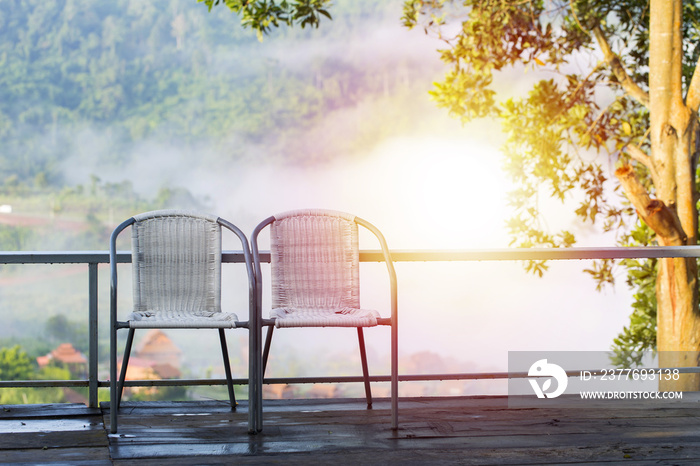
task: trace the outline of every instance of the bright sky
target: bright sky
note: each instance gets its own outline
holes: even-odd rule
[[[507,186],[498,168],[499,154],[493,148],[479,144],[465,144],[465,140],[409,136],[384,142],[360,161],[342,161],[318,168],[283,168],[267,165],[246,168],[241,182],[228,191],[231,199],[251,196],[254,201],[251,213],[260,217],[260,212],[273,213],[308,206],[352,212],[376,224],[391,240],[394,249],[505,247],[508,241],[503,228],[506,211],[504,195]]]

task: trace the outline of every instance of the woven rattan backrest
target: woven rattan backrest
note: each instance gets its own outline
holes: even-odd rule
[[[287,307],[304,308],[359,308],[359,263],[358,228],[353,216],[333,211],[309,210],[291,212],[277,216],[271,226],[271,283],[273,308]]]
[[[132,250],[134,306],[135,311],[150,311],[221,312],[221,229],[216,217],[190,213],[181,211],[161,211],[156,213],[147,213],[133,217],[136,221],[132,227]]]

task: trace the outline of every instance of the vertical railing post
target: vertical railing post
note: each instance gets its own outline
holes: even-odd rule
[[[88,283],[89,291],[89,328],[88,326],[89,340],[88,371],[89,403],[90,407],[98,407],[98,265],[95,261],[88,264],[89,270]]]

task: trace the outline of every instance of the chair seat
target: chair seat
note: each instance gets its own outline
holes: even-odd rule
[[[130,328],[235,328],[238,321],[237,315],[233,313],[206,311],[191,312],[183,311],[138,311],[130,314],[128,320]]]
[[[277,328],[284,327],[368,327],[377,326],[377,319],[381,317],[377,311],[351,308],[329,309],[307,308],[293,308],[285,307],[271,310],[270,317],[275,319],[275,325]]]

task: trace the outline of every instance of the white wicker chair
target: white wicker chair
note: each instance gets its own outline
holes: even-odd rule
[[[262,430],[262,405],[261,388],[274,328],[299,327],[353,327],[357,329],[367,404],[371,409],[372,399],[364,341],[363,328],[384,325],[391,326],[391,389],[392,429],[398,429],[397,308],[397,282],[392,260],[384,238],[377,228],[365,220],[346,213],[324,210],[297,210],[273,216],[260,223],[255,229],[251,238],[256,280],[257,307],[254,325],[257,350],[254,354],[260,358],[254,365],[260,370],[256,375],[257,429]],[[390,318],[382,318],[376,310],[361,309],[359,287],[359,254],[358,225],[363,226],[375,235],[379,241],[388,270],[390,282],[391,314]],[[262,318],[262,278],[260,253],[258,249],[258,237],[261,231],[270,225],[270,247],[272,308],[267,321]],[[268,327],[264,350],[260,351],[262,326]]]
[[[135,330],[157,328],[218,329],[231,407],[235,410],[236,404],[224,328],[248,327],[248,322],[240,322],[236,314],[221,311],[221,290],[222,226],[234,233],[241,242],[248,276],[249,314],[255,309],[254,272],[247,238],[238,228],[226,220],[210,215],[178,210],[161,210],[136,215],[119,225],[112,233],[110,243],[111,284],[110,309],[111,316],[110,351],[110,433],[117,433],[117,417]],[[118,321],[117,304],[117,268],[116,241],[119,234],[130,225],[132,236],[133,312],[123,321]],[[117,330],[129,328],[119,379],[117,379]],[[254,431],[256,410],[249,407],[249,431]],[[256,371],[250,370],[250,376]]]

